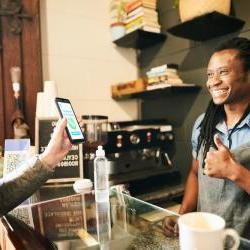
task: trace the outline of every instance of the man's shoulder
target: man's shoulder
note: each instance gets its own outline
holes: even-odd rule
[[[205,113],[203,113],[199,115],[195,121],[194,126],[194,128],[198,129],[200,126],[203,119],[204,119]]]

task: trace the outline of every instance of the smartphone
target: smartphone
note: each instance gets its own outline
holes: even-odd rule
[[[55,100],[56,105],[61,117],[66,117],[67,119],[67,124],[66,131],[70,140],[72,144],[75,144],[84,142],[84,136],[81,129],[79,124],[75,115],[75,113],[69,100],[67,99],[56,97]]]

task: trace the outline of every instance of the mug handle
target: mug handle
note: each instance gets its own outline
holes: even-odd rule
[[[227,236],[232,237],[234,241],[234,245],[229,249],[233,250],[237,250],[239,247],[240,243],[240,239],[238,234],[236,230],[232,229],[225,229],[223,235],[223,239],[227,238],[225,237]]]

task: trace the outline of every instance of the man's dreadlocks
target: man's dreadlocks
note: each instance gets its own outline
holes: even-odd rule
[[[201,127],[200,133],[198,138],[197,157],[202,145],[204,145],[203,158],[203,163],[204,165],[204,160],[208,151],[211,146],[216,147],[213,140],[213,137],[215,133],[215,128],[216,124],[224,118],[225,114],[223,105],[218,105],[214,104],[212,100],[211,100],[206,110],[204,118],[201,123],[200,127]],[[246,38],[241,38],[237,37],[229,40],[223,43],[217,48],[215,49],[214,53],[217,52],[228,49],[234,49],[238,51],[237,57],[243,62],[243,68],[245,72],[250,71],[250,40]],[[236,125],[238,125],[246,116],[250,112],[250,108],[248,107],[243,115]]]

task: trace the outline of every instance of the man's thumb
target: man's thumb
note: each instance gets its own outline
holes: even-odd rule
[[[215,134],[214,137],[214,142],[217,147],[219,151],[222,150],[228,150],[228,149],[222,142],[218,134]]]

